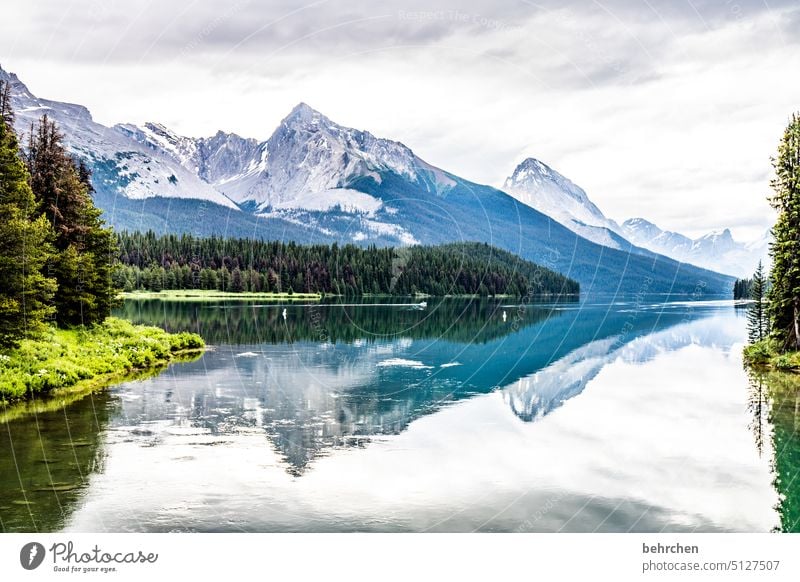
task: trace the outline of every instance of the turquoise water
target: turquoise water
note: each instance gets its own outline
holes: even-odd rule
[[[133,320],[200,332],[213,346],[200,360],[173,365],[157,377],[122,384],[53,412],[0,425],[0,527],[6,531],[764,531],[782,527],[781,496],[797,497],[796,489],[776,491],[769,400],[754,419],[752,389],[740,361],[746,326],[743,312],[727,301],[642,302],[519,305],[503,301],[429,300],[426,307],[399,304],[289,305],[127,302],[120,314]]]

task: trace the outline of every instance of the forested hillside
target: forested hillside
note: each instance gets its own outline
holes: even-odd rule
[[[120,261],[122,265],[115,276],[119,286],[125,290],[201,289],[234,292],[311,292],[342,295],[383,294],[406,295],[420,293],[434,295],[559,295],[580,293],[578,283],[555,272],[484,243],[455,243],[437,246],[418,246],[401,248],[347,245],[301,245],[276,241],[270,242],[249,239],[199,238],[188,235],[157,235],[151,231],[146,233],[119,233]]]

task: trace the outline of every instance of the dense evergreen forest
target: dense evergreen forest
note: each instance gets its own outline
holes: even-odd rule
[[[122,233],[118,234],[120,266],[114,277],[117,286],[127,291],[142,290],[152,291],[197,289],[242,292],[318,293],[351,296],[370,294],[405,295],[479,295],[483,296],[572,295],[579,293],[579,283],[555,272],[483,243],[455,243],[443,245],[396,248],[361,247],[353,245],[306,245],[245,239],[199,238],[188,235],[157,235],[151,231],[144,233]]]
[[[768,313],[772,338],[782,351],[800,351],[800,114],[793,114],[778,147],[778,153],[773,162],[775,174],[771,184],[774,193],[769,202],[778,213],[778,219],[773,229],[774,242],[771,246],[772,266],[769,279],[768,302]]]
[[[749,299],[751,296],[751,290],[753,279],[751,278],[744,278],[742,279],[737,279],[734,284],[733,292],[735,300],[744,299]]]
[[[45,114],[37,124],[31,126],[25,153],[21,153],[19,139],[13,128],[14,115],[9,84],[0,82],[0,227],[0,349],[15,348],[21,340],[41,333],[52,323],[65,328],[102,322],[116,304],[117,291],[112,287],[111,275],[116,248],[114,235],[100,217],[101,212],[92,202],[91,172],[67,153],[61,132]]]

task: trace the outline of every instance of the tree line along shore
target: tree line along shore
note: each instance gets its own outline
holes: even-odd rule
[[[800,115],[793,114],[779,144],[777,155],[773,160],[774,176],[771,182],[773,193],[769,200],[772,206],[778,213],[777,221],[772,230],[774,240],[770,247],[771,267],[767,275],[760,263],[752,279],[742,281],[736,288],[741,295],[745,293],[752,302],[748,308],[748,336],[749,344],[744,351],[745,364],[753,368],[770,368],[778,370],[800,372]]]

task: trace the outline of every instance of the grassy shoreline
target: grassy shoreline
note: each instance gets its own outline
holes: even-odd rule
[[[766,339],[752,344],[745,347],[743,353],[743,358],[746,365],[751,367],[790,373],[800,374],[800,351],[780,353],[774,340]]]
[[[579,297],[579,294],[554,294],[546,293],[520,296],[508,294],[499,294],[488,296],[473,294],[449,294],[437,296],[423,293],[418,293],[410,295],[396,295],[384,293],[365,293],[353,296],[345,296],[332,294],[310,293],[297,293],[231,292],[211,290],[164,290],[160,291],[136,291],[120,292],[119,297],[123,299],[139,300],[156,299],[168,301],[203,301],[234,300],[299,301],[320,300],[326,297],[378,298],[383,299],[387,298],[404,297],[417,299],[440,298],[454,298],[463,299],[467,298],[484,299],[522,299],[526,297],[533,297],[537,299],[554,299]]]
[[[158,292],[152,291],[138,291],[124,292],[119,295],[124,299],[157,299],[173,301],[186,300],[196,301],[203,300],[213,301],[222,300],[251,300],[255,299],[271,301],[314,300],[320,300],[323,296],[318,293],[273,293],[251,292],[230,292],[210,290],[163,290]]]
[[[83,395],[129,377],[161,369],[170,363],[193,354],[200,354],[206,347],[199,335],[186,332],[171,334],[159,328],[139,325],[115,318],[108,318],[105,322],[90,328],[61,329],[51,328],[39,338],[23,340],[18,347],[0,355],[0,403],[5,405],[45,396],[62,399],[74,395]]]

